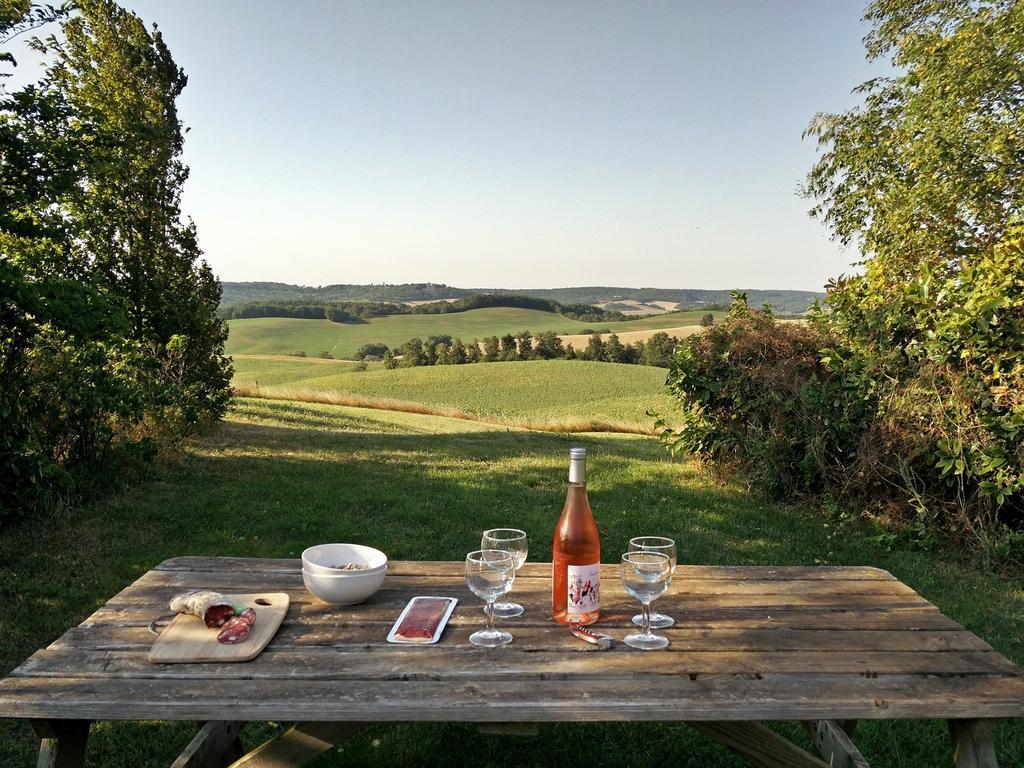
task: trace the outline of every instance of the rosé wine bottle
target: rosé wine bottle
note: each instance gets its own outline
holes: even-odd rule
[[[591,624],[598,620],[600,609],[600,545],[598,529],[588,501],[586,486],[586,448],[570,448],[569,483],[566,502],[554,533],[552,558],[553,572],[552,615],[555,621],[565,624]]]

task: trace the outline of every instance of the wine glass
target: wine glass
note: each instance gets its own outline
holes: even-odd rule
[[[525,562],[528,554],[527,535],[523,530],[498,528],[485,531],[482,536],[481,545],[481,550],[500,550],[512,554],[515,572],[519,570]],[[505,601],[496,603],[490,608],[498,618],[510,618],[522,615],[524,611],[523,606],[517,603]]]
[[[473,633],[469,639],[472,644],[484,647],[498,647],[510,643],[513,639],[510,633],[495,629],[492,606],[495,600],[505,595],[514,580],[515,572],[513,556],[508,552],[500,550],[481,550],[468,553],[465,560],[465,576],[467,585],[472,592],[486,602],[487,628]]]
[[[677,548],[675,543],[671,538],[656,536],[641,536],[630,539],[628,550],[632,552],[637,551],[662,552],[670,558],[671,566],[669,581],[670,586],[672,577],[677,565]],[[673,618],[655,611],[650,618],[650,627],[656,629],[663,629],[673,626],[675,622]],[[642,614],[637,614],[631,620],[636,626],[641,626],[643,621]]]
[[[633,551],[622,555],[620,566],[621,579],[627,592],[642,603],[642,629],[640,633],[625,636],[624,642],[631,647],[643,650],[654,650],[666,647],[669,641],[666,637],[654,634],[650,626],[650,604],[668,589],[671,576],[671,562],[669,556],[661,552]]]

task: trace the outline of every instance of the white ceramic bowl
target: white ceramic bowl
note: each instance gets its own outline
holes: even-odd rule
[[[381,572],[387,567],[387,556],[379,550],[363,545],[341,543],[317,545],[306,549],[302,554],[303,571],[328,575],[342,575],[348,577],[363,574]],[[342,570],[334,566],[343,565],[348,563],[356,563],[367,567],[363,569],[353,570]]]
[[[308,590],[323,602],[338,605],[353,605],[364,602],[379,590],[385,578],[387,569],[385,565],[382,569],[373,571],[354,571],[337,574],[312,573],[303,569],[303,580]]]

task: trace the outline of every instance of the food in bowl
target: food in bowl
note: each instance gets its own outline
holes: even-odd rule
[[[364,602],[379,590],[385,578],[387,569],[386,565],[379,570],[373,569],[346,571],[337,571],[333,573],[311,572],[304,568],[302,573],[305,586],[309,591],[323,602],[336,605],[354,605]]]
[[[304,571],[329,575],[341,575],[350,576],[367,572],[383,571],[387,564],[387,556],[379,550],[364,545],[340,543],[318,545],[307,548],[302,554],[302,566]]]

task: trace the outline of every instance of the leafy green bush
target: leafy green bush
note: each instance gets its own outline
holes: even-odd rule
[[[1024,521],[1024,237],[1017,233],[990,253],[963,259],[956,269],[938,274],[924,266],[919,277],[879,297],[866,277],[846,279],[832,284],[827,304],[818,311],[818,321],[833,328],[844,344],[825,350],[822,359],[832,374],[847,382],[848,390],[875,404],[857,462],[856,474],[875,490],[892,489],[905,501],[904,514],[916,522],[930,518],[941,530],[980,541],[994,540],[1004,527],[1021,528]]]
[[[767,311],[750,310],[741,294],[723,323],[678,345],[667,383],[684,408],[681,426],[670,428],[661,421],[663,440],[674,450],[685,450],[712,461],[717,471],[740,478],[759,491],[784,499],[795,493],[816,493],[894,520],[923,544],[944,537],[975,546],[986,555],[1024,562],[1024,326],[1024,240],[1018,235],[989,254],[965,261],[951,275],[925,275],[879,301],[865,276],[834,281],[825,304],[815,310],[809,322],[779,322]]]
[[[828,401],[836,382],[820,359],[819,350],[830,342],[829,336],[813,324],[776,321],[770,312],[749,309],[744,295],[739,293],[724,322],[688,337],[677,346],[668,377],[668,387],[682,403],[683,419],[680,428],[664,430],[663,438],[674,451],[684,450],[713,462],[721,472],[741,478],[755,488],[775,496],[825,491],[834,469],[856,439],[859,426],[848,424],[838,408]]]

